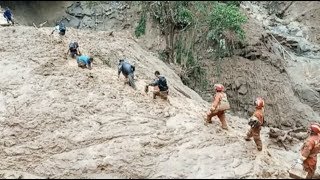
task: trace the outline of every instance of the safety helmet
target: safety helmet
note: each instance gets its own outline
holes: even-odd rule
[[[311,124],[309,128],[310,131],[316,134],[320,134],[320,125],[318,124]]]
[[[219,92],[223,91],[224,90],[224,86],[221,84],[215,84],[214,86],[216,91]]]
[[[257,97],[255,101],[255,104],[256,108],[263,108],[265,104],[263,98],[261,97]]]

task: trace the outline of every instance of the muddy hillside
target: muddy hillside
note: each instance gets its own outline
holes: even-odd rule
[[[212,124],[204,125],[204,116],[210,105],[196,92],[183,84],[178,74],[167,64],[160,60],[154,48],[146,48],[153,46],[157,40],[136,39],[130,28],[102,31],[89,28],[68,28],[65,36],[61,37],[57,34],[50,35],[52,27],[39,27],[43,19],[29,26],[22,23],[12,26],[0,26],[0,74],[2,78],[0,88],[0,178],[209,178],[289,178],[288,172],[295,159],[299,158],[298,153],[303,141],[307,136],[305,128],[295,128],[290,131],[281,131],[277,128],[263,127],[261,134],[264,150],[258,151],[253,141],[245,141],[244,137],[249,127],[247,118],[234,115],[238,112],[246,112],[245,108],[250,109],[255,93],[268,97],[266,109],[268,123],[281,127],[297,127],[303,125],[317,117],[317,104],[313,104],[307,99],[303,99],[306,91],[301,91],[300,96],[294,88],[294,82],[305,83],[300,87],[307,87],[313,90],[317,88],[310,82],[316,74],[309,75],[310,79],[303,81],[305,71],[296,70],[309,63],[302,58],[317,56],[316,46],[310,46],[316,41],[308,41],[307,51],[297,52],[283,44],[277,49],[276,43],[281,43],[280,38],[287,38],[284,42],[288,42],[290,34],[271,28],[281,26],[273,26],[266,23],[274,21],[268,19],[268,10],[258,3],[245,4],[241,5],[251,19],[249,23],[256,23],[254,28],[248,24],[246,29],[254,34],[259,27],[264,34],[262,39],[259,35],[250,37],[252,42],[257,42],[253,48],[261,47],[262,55],[257,58],[248,58],[251,52],[224,59],[222,66],[225,72],[219,80],[225,84],[232,103],[232,111],[226,113],[229,130],[223,130],[216,116]],[[144,86],[155,78],[153,74],[156,69],[167,77],[170,90],[169,102],[158,99],[152,99],[152,87],[149,93],[144,93]],[[81,53],[95,57],[92,70],[78,68],[76,60],[65,55],[69,43],[75,40],[79,42]],[[117,77],[117,65],[119,58],[125,57],[136,66],[136,91],[124,83],[124,76]],[[301,49],[305,47],[298,44],[304,41],[299,38],[297,47]],[[155,31],[151,31],[144,38],[151,36]],[[281,48],[289,55],[280,54]],[[0,24],[6,23],[1,15]],[[264,42],[270,51],[263,45],[260,41]],[[272,119],[277,114],[278,118]]]
[[[15,26],[0,28],[2,36],[0,46],[2,57],[10,57],[10,61],[2,58],[1,73],[3,79],[1,86],[1,153],[1,173],[4,178],[16,177],[75,178],[85,177],[90,178],[104,177],[123,178],[220,178],[288,177],[287,171],[296,157],[301,142],[296,139],[290,145],[290,152],[278,147],[274,140],[269,138],[269,128],[263,128],[264,151],[258,152],[253,142],[246,142],[243,138],[247,129],[247,119],[243,119],[227,114],[229,131],[222,130],[217,119],[209,126],[204,125],[203,116],[209,106],[200,96],[183,84],[177,75],[152,53],[143,50],[127,32],[116,32],[111,37],[109,32],[98,32],[70,29],[62,40],[57,35],[49,36],[52,28],[42,28]],[[151,98],[151,94],[144,94],[143,86],[152,79],[154,70],[158,70],[167,76],[171,91],[169,102]],[[74,59],[68,58],[64,55],[68,42],[80,36],[79,43],[84,54],[92,55],[96,58],[92,70],[78,68]],[[137,91],[124,84],[123,78],[117,79],[116,63],[119,57],[130,57],[130,61],[136,64]],[[99,47],[91,45],[99,41]]]
[[[266,99],[266,118],[268,126],[286,129],[290,129],[298,127],[304,127],[310,122],[319,122],[320,101],[319,88],[320,81],[318,77],[319,58],[318,35],[319,28],[315,25],[319,20],[317,11],[319,5],[316,1],[306,3],[289,1],[269,2],[249,2],[243,1],[240,6],[248,20],[244,27],[246,34],[245,46],[237,50],[232,57],[223,58],[220,62],[214,61],[209,53],[210,48],[204,47],[205,41],[200,37],[195,46],[207,70],[207,80],[209,85],[213,78],[227,86],[227,93],[231,102],[233,114],[247,119],[252,114],[254,98],[259,95]],[[70,2],[58,5],[52,5],[52,11],[59,15],[58,7],[65,5],[65,10],[60,12],[60,16],[48,14],[52,20],[45,16],[36,23],[37,27],[40,23],[48,21],[44,26],[51,26],[54,21],[61,19],[70,27],[81,29],[93,30],[120,31],[124,30],[134,36],[134,30],[138,23],[142,9],[139,2],[112,1],[108,2]],[[164,49],[165,39],[149,15],[146,25],[147,30],[145,35],[135,40],[142,48],[155,53],[159,58],[159,52]],[[212,86],[206,88],[195,86],[191,86],[204,99],[209,102],[212,100]],[[29,25],[34,19],[28,19]],[[39,9],[44,9],[41,3]],[[180,76],[178,72],[175,67],[175,72]]]

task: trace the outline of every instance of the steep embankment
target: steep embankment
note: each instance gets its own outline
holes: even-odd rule
[[[319,51],[320,49],[318,45],[313,42],[314,40],[313,35],[311,31],[312,27],[306,25],[295,21],[302,12],[296,8],[294,12],[291,8],[296,7],[299,2],[292,2],[287,4],[289,8],[288,10],[291,15],[292,16],[281,19],[273,15],[268,15],[267,10],[251,3],[246,3],[244,4],[250,15],[252,17],[256,20],[258,26],[263,27],[266,34],[261,38],[265,46],[269,47],[269,51],[275,55],[272,59],[275,57],[282,63],[285,69],[284,74],[286,78],[275,78],[283,82],[277,86],[284,86],[275,92],[281,92],[280,95],[276,95],[276,100],[279,105],[278,108],[287,123],[282,125],[291,126],[307,125],[307,121],[315,121],[319,122],[319,104],[320,100],[319,91],[319,81],[318,77],[319,73],[317,70],[320,66],[318,60],[320,57]],[[310,8],[310,4],[313,3],[315,8],[317,7],[317,3],[309,2],[304,5],[305,9],[303,13],[311,12],[315,9]],[[317,19],[307,18],[304,20],[307,22],[317,21]],[[278,74],[275,70],[273,74],[267,73],[269,77]],[[268,52],[263,52],[262,56],[268,54]],[[273,85],[270,87],[274,88],[276,86]],[[286,111],[286,115],[282,113]],[[293,123],[289,122],[293,119]]]
[[[123,178],[251,178],[288,177],[286,171],[290,166],[293,159],[297,157],[298,143],[288,152],[277,148],[267,137],[268,128],[263,128],[262,135],[265,149],[261,152],[257,151],[253,142],[244,142],[243,137],[247,128],[247,120],[227,115],[230,131],[223,131],[216,120],[209,126],[203,126],[203,115],[209,105],[200,98],[194,91],[183,85],[178,76],[161,61],[138,45],[128,32],[116,32],[110,36],[108,32],[81,31],[69,28],[65,37],[49,36],[51,28],[40,28],[16,26],[12,27],[0,27],[0,74],[2,78],[0,100],[0,168],[2,177],[17,177],[21,174],[23,179],[33,174],[41,177],[60,178],[95,178],[100,177]],[[170,103],[158,99],[153,100],[150,93],[146,96],[143,91],[144,84],[152,79],[155,69],[167,76],[170,88]],[[136,63],[137,91],[125,85],[122,80],[117,79],[116,63],[120,57],[127,57]],[[92,71],[78,68],[74,59],[63,57],[71,40],[78,40],[82,54],[94,55],[95,60]]]

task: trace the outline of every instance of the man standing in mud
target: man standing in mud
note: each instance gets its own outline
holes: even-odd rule
[[[10,9],[7,7],[6,6],[5,11],[3,15],[6,19],[9,25],[10,21],[12,24],[13,25],[14,25],[13,16]]]
[[[304,171],[308,172],[307,173],[306,179],[310,179],[314,176],[317,165],[317,155],[320,151],[320,125],[318,124],[312,124],[309,129],[310,136],[307,139],[304,143],[300,151],[300,158],[303,163],[302,163]]]
[[[250,141],[251,139],[252,136],[253,138],[258,150],[261,151],[262,149],[262,144],[260,134],[262,124],[263,126],[264,120],[264,100],[260,97],[258,97],[255,101],[256,110],[250,119],[249,123],[248,123],[251,127],[247,134],[245,138],[246,141]]]
[[[71,57],[74,58],[77,56],[80,56],[81,54],[81,52],[80,52],[78,43],[74,41],[75,42],[71,42],[69,45],[69,48],[66,54],[66,57],[70,51],[70,53]]]
[[[134,78],[134,76],[135,66],[131,64],[127,61],[123,60],[125,59],[121,59],[119,60],[118,69],[118,79],[120,76],[121,71],[122,73],[125,77],[126,79],[125,84],[127,84],[127,83],[135,89]]]

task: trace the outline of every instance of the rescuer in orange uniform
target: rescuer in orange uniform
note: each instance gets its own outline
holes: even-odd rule
[[[214,95],[212,107],[210,109],[207,113],[207,117],[206,122],[208,123],[212,123],[212,117],[216,116],[217,115],[222,125],[222,128],[227,130],[228,128],[226,121],[225,110],[230,109],[229,102],[227,101],[227,97],[226,93],[222,92],[224,91],[224,86],[220,84],[215,84],[215,88],[216,94]],[[224,102],[225,102],[223,105],[221,104]]]
[[[251,127],[249,131],[247,133],[245,140],[250,141],[252,136],[253,138],[258,150],[261,151],[262,149],[262,144],[260,136],[261,127],[264,122],[264,101],[261,97],[257,97],[255,101],[256,110],[255,111],[250,119],[249,123],[248,123]]]
[[[305,171],[308,173],[306,177],[307,179],[311,179],[314,176],[317,165],[317,155],[320,151],[320,125],[318,124],[312,124],[309,129],[309,130],[310,135],[304,143],[300,151],[300,158],[303,163],[302,163],[304,171]]]

